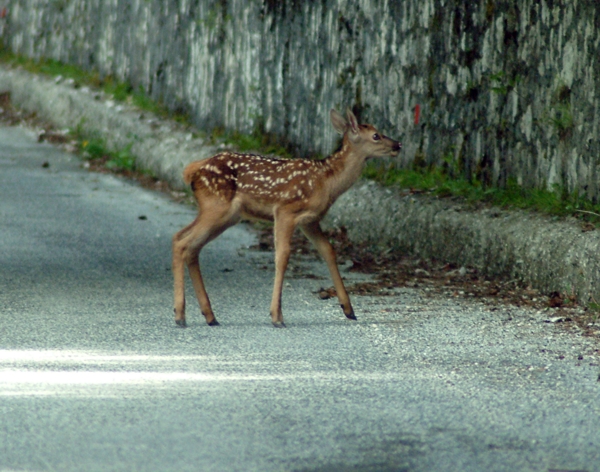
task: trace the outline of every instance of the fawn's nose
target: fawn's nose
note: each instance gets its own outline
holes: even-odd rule
[[[402,146],[400,142],[394,142],[393,147],[392,145],[392,150],[396,152],[400,151],[400,150]]]

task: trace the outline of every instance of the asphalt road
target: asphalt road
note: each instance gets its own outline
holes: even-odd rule
[[[249,250],[256,237],[240,224],[206,247],[201,257],[207,286],[221,327],[206,327],[188,286],[188,329],[174,327],[170,265],[170,235],[193,219],[194,210],[120,179],[84,171],[76,158],[36,139],[28,130],[0,127],[0,471],[246,471],[482,471],[600,470],[600,368],[596,342],[543,321],[549,314],[508,307],[493,311],[475,302],[433,298],[419,290],[400,290],[397,297],[352,297],[359,322],[347,321],[334,300],[319,300],[313,292],[330,285],[324,265],[308,257],[296,257],[284,290],[284,315],[288,329],[273,329],[268,312],[272,277],[272,255]]]

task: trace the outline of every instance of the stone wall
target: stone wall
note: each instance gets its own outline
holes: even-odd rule
[[[328,153],[337,139],[328,121],[328,109],[352,105],[362,118],[403,141],[405,147],[397,165],[449,165],[456,171],[491,184],[503,185],[510,178],[524,185],[550,186],[557,184],[597,200],[600,190],[598,183],[599,142],[600,38],[600,8],[594,0],[397,0],[0,0],[7,10],[0,23],[4,44],[17,53],[74,63],[140,86],[174,110],[187,111],[201,128],[224,127],[249,132],[259,125],[295,145],[298,151]]]

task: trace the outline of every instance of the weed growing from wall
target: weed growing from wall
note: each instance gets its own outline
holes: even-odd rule
[[[561,141],[565,140],[571,136],[574,128],[575,122],[572,110],[571,101],[571,89],[560,79],[558,79],[558,84],[551,98],[550,105],[546,111],[543,121],[554,129]]]

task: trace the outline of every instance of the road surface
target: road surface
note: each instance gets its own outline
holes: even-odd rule
[[[202,251],[202,267],[220,327],[206,327],[188,286],[188,329],[177,328],[173,322],[170,235],[193,219],[195,210],[116,177],[86,172],[77,157],[36,141],[30,130],[0,127],[0,471],[338,471],[487,471],[600,470],[600,390],[597,342],[543,321],[548,314],[508,307],[493,311],[476,302],[429,297],[423,291],[403,289],[394,297],[353,297],[358,322],[346,320],[334,299],[319,301],[314,291],[330,284],[325,266],[311,257],[295,257],[286,282],[283,304],[287,329],[273,329],[268,311],[272,279],[272,254],[250,250],[256,236],[243,225],[233,228]]]

